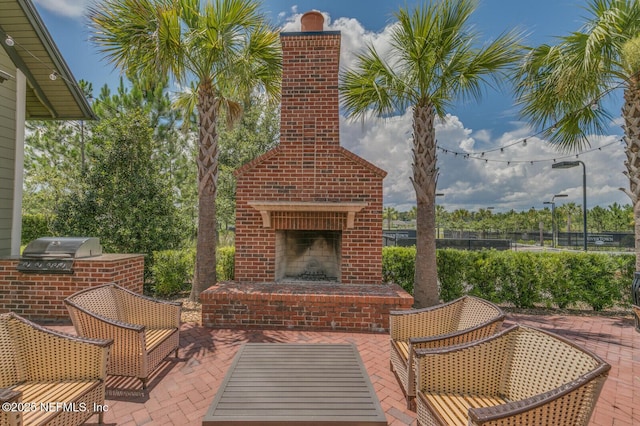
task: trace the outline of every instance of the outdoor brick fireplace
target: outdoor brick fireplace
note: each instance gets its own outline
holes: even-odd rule
[[[397,286],[382,283],[382,182],[386,172],[340,146],[338,84],[340,45],[340,31],[323,31],[323,18],[319,12],[309,12],[302,17],[302,32],[282,33],[283,65],[280,143],[276,148],[237,170],[235,281],[216,285],[203,293],[203,324],[216,327],[244,325],[248,327],[283,326],[290,328],[318,328],[379,330],[388,328],[388,309],[409,308],[414,300]],[[304,312],[305,305],[324,297],[329,299],[337,315],[328,315],[324,322],[316,320],[323,312]],[[279,308],[265,317],[264,306],[276,298]],[[338,318],[345,309],[349,314],[348,326]],[[258,300],[255,307],[246,300]],[[257,311],[253,319],[250,311]]]

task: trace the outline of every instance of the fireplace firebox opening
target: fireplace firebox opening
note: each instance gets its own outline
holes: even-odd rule
[[[341,244],[341,231],[321,230],[281,230],[276,232],[276,254],[275,281],[323,281],[340,282]]]

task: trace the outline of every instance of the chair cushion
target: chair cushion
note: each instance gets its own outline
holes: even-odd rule
[[[442,416],[448,426],[466,426],[468,423],[468,408],[476,408],[489,407],[503,404],[507,401],[499,397],[476,396],[472,395],[433,393],[426,394],[420,393],[421,396],[425,398],[429,406],[436,412]]]
[[[52,406],[49,411],[40,406],[40,403],[46,404],[59,402],[69,404],[65,409],[70,410],[74,409],[81,410],[81,406],[73,406],[69,403],[76,400],[87,392],[100,381],[68,381],[52,383],[48,382],[37,383],[29,382],[15,386],[13,389],[22,392],[22,403],[35,403],[36,405],[33,410],[23,410],[23,422],[25,425],[32,424],[42,424],[46,423],[59,414],[64,409],[60,407]],[[93,412],[93,407],[86,406],[85,409]]]
[[[147,352],[151,352],[152,350],[160,344],[169,336],[174,333],[176,329],[172,328],[170,329],[146,329],[145,332],[146,348]]]

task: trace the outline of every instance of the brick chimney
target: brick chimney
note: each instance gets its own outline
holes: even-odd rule
[[[278,146],[236,170],[237,184],[236,196],[235,281],[246,282],[327,281],[348,284],[380,284],[382,280],[382,181],[387,172],[340,146],[338,83],[339,75],[340,31],[323,31],[324,20],[320,12],[308,12],[302,18],[302,31],[281,33],[283,60],[280,142]]]
[[[320,12],[313,11],[303,14],[301,21],[301,32],[281,33],[281,42],[283,54],[283,70],[281,96],[281,126],[280,143],[284,146],[291,144],[302,144],[311,149],[316,144],[339,146],[339,112],[338,89],[340,42],[341,36],[339,31],[323,31],[324,18]]]

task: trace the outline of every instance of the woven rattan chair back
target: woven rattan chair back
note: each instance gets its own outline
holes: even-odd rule
[[[125,319],[117,299],[115,286],[107,285],[89,289],[76,293],[67,299],[79,307],[93,314],[98,315],[111,320],[118,321],[125,321]]]
[[[592,371],[598,366],[599,362],[593,355],[574,345],[560,339],[556,336],[550,335],[535,329],[521,327],[515,332],[509,334],[509,346],[507,350],[510,354],[499,393],[508,400],[520,400],[544,393],[571,382]]]
[[[0,317],[0,388],[7,388],[24,380],[23,369],[19,362],[16,350],[15,339],[11,334],[15,334],[15,330],[11,330],[10,323],[12,317],[8,314],[2,314]]]
[[[52,330],[34,323],[21,317],[13,312],[0,315],[0,402],[21,402],[27,409],[0,411],[0,425],[59,425],[70,426],[82,424],[95,413],[99,415],[98,422],[102,425],[103,411],[95,408],[104,405],[106,367],[112,342],[108,340],[86,339]],[[44,410],[40,407],[51,404],[62,404],[75,409]]]
[[[456,322],[456,330],[460,331],[470,329],[479,325],[482,324],[488,323],[503,315],[502,311],[495,305],[482,299],[474,297],[463,297],[458,309],[459,313]]]

